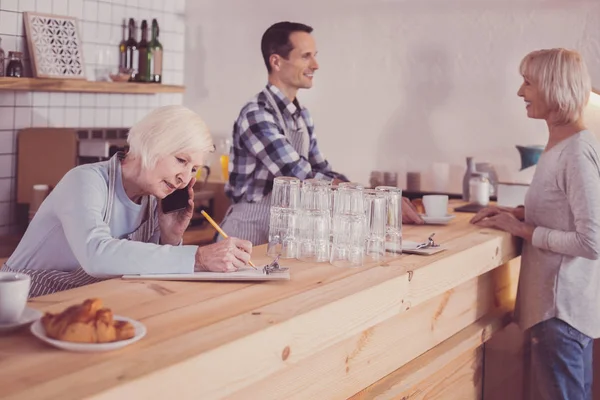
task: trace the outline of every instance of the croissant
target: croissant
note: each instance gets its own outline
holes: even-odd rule
[[[41,321],[47,335],[51,338],[64,341],[84,343],[103,343],[129,339],[135,335],[135,329],[132,324],[126,321],[114,321],[112,311],[107,308],[103,308],[102,301],[96,298],[85,300],[82,304],[69,307],[59,314],[54,314],[46,312]]]

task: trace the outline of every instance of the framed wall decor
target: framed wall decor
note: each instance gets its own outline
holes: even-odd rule
[[[23,15],[29,52],[31,61],[33,76],[40,78],[85,79],[85,67],[83,55],[83,49],[78,30],[77,19],[72,17],[30,12],[24,12]]]

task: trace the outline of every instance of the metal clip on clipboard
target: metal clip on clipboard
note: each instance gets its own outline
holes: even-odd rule
[[[263,273],[267,274],[268,275],[274,273],[279,273],[287,271],[290,268],[281,267],[278,262],[279,258],[279,254],[272,262],[264,267],[263,268]]]

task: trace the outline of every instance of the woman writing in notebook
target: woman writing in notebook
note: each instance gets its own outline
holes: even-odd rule
[[[130,129],[128,136],[129,150],[127,154],[117,153],[108,161],[78,166],[67,173],[44,201],[35,215],[17,248],[1,270],[22,272],[31,275],[30,298],[73,288],[105,279],[126,274],[189,273],[196,271],[229,272],[244,266],[249,262],[252,246],[250,242],[235,238],[202,247],[182,245],[182,236],[193,214],[193,188],[196,172],[203,163],[205,156],[214,149],[212,139],[204,122],[197,114],[182,106],[166,106],[155,110]],[[187,188],[190,198],[187,208],[170,213],[163,212],[160,201],[176,190]]]

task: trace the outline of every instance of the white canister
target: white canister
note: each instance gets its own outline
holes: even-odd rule
[[[489,204],[490,190],[490,185],[487,173],[475,172],[471,174],[469,182],[469,202],[483,206],[487,206]]]

